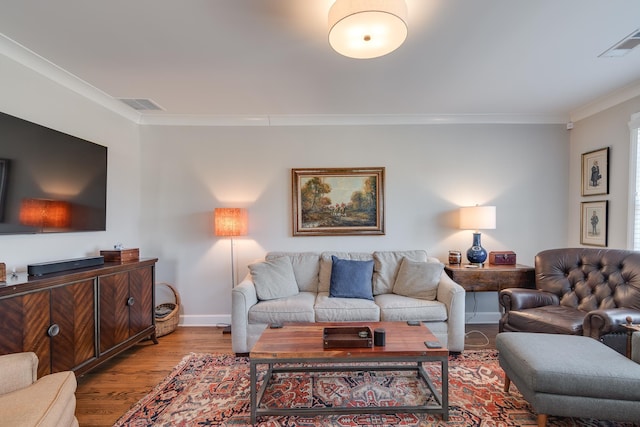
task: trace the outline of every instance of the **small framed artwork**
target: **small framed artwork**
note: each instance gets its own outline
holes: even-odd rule
[[[370,167],[368,168],[356,168],[292,169],[293,236],[311,235],[320,236],[343,235],[384,235],[384,167]]]
[[[581,203],[581,244],[585,245],[605,247],[607,246],[608,201],[596,201],[592,202],[585,202]]]
[[[582,196],[601,195],[609,194],[609,147],[608,147],[582,154]]]
[[[4,222],[5,203],[7,188],[8,177],[9,159],[0,159],[0,222]]]

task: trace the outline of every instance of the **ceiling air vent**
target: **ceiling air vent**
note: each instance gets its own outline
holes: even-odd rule
[[[638,29],[618,43],[599,55],[599,57],[620,57],[625,55],[640,44],[640,29]]]
[[[139,98],[120,98],[119,100],[134,109],[140,111],[160,111],[165,110],[149,99]]]

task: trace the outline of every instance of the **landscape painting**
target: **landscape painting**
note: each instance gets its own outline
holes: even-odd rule
[[[384,167],[358,168],[292,169],[293,221],[293,236],[308,235],[384,235]]]

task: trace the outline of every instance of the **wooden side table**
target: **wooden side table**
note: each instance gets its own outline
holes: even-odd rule
[[[459,265],[445,265],[445,270],[449,277],[469,292],[498,292],[503,289],[517,287],[535,289],[535,269],[532,267],[518,264],[514,265],[500,265],[486,264],[482,267],[471,268],[466,266],[467,264]]]

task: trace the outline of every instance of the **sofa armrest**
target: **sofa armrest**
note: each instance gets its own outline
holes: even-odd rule
[[[466,293],[463,287],[452,280],[447,274],[443,272],[439,281],[436,298],[446,306],[448,317],[448,341],[447,346],[450,351],[464,351],[465,323],[465,297]]]
[[[255,305],[258,301],[256,290],[250,275],[247,275],[243,281],[233,288],[232,293],[232,311],[231,316],[232,334],[232,347],[236,353],[240,352],[244,352],[247,346],[247,339],[248,317],[250,308]]]
[[[4,394],[28,387],[37,380],[37,375],[38,359],[35,353],[31,352],[23,352],[19,353],[9,354],[0,356],[0,394]]]
[[[627,331],[621,325],[626,324],[626,317],[631,317],[632,323],[640,323],[640,311],[629,308],[614,308],[608,309],[594,310],[586,314],[583,324],[583,335],[598,339],[603,335],[613,332],[620,332]]]
[[[504,308],[505,314],[512,310],[519,310],[550,305],[559,305],[559,299],[557,295],[544,291],[520,288],[508,288],[500,291],[499,296],[499,303]]]

